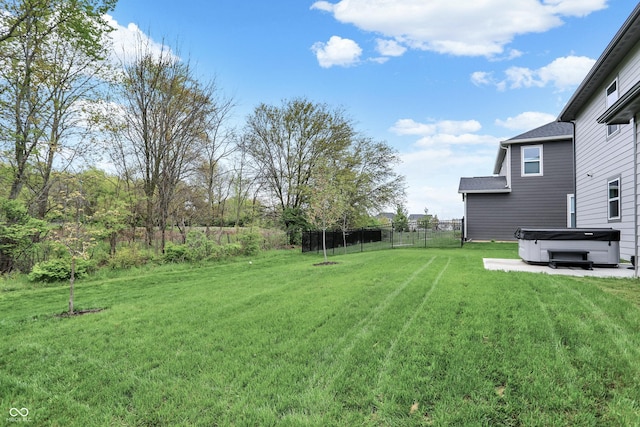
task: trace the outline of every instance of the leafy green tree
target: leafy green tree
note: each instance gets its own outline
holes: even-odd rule
[[[345,230],[365,226],[369,221],[370,216],[387,206],[401,203],[405,196],[405,185],[404,177],[396,172],[394,167],[401,162],[396,151],[385,142],[381,141],[377,142],[367,137],[358,137],[350,146],[348,154],[340,162],[336,173],[342,176],[342,187],[343,196],[348,202],[342,218],[341,227]]]
[[[298,222],[298,214],[302,214],[308,201],[308,187],[315,169],[321,160],[338,159],[343,156],[350,144],[354,134],[352,125],[342,110],[329,108],[326,104],[317,104],[302,98],[285,101],[281,106],[259,105],[248,118],[242,143],[242,148],[252,162],[267,194],[274,203],[278,215],[282,218],[285,228],[290,231],[294,229],[294,223]],[[295,236],[290,234],[290,240],[292,244]]]
[[[47,231],[47,227],[45,222],[34,218],[29,215],[26,208],[20,201],[0,198],[0,273],[8,273],[15,269],[22,261],[25,268],[30,268],[31,257],[30,256],[36,248],[36,245]]]
[[[105,55],[104,35],[111,29],[103,16],[116,5],[114,0],[0,0],[0,28],[6,28],[8,32],[0,37],[0,143],[6,148],[7,158],[12,167],[13,174],[9,198],[17,199],[28,177],[27,171],[35,162],[34,157],[41,156],[37,163],[43,167],[42,189],[46,192],[54,154],[60,153],[64,133],[74,126],[73,121],[78,120],[79,102],[86,94],[87,87],[94,85],[91,75],[96,65]],[[46,194],[38,194],[41,207],[46,203]]]
[[[396,208],[396,212],[393,220],[393,224],[394,230],[399,231],[409,231],[408,214],[406,210],[403,205],[399,204]]]
[[[309,228],[309,223],[306,215],[302,208],[285,208],[280,217],[281,219],[282,225],[287,234],[289,240],[289,244],[301,244],[302,230]]]

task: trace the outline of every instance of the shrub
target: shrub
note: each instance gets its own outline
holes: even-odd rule
[[[222,246],[223,250],[224,248],[225,257],[230,257],[242,255],[244,251],[243,246],[239,243],[232,243]]]
[[[165,246],[165,250],[163,258],[167,262],[184,262],[188,258],[189,250],[186,245],[181,245],[175,244],[171,242],[167,242]]]
[[[67,258],[57,258],[51,260],[42,262],[35,264],[31,272],[28,276],[28,279],[33,282],[46,282],[48,283],[69,280],[71,276],[71,259]],[[77,258],[76,261],[74,278],[80,278],[85,277],[94,269],[94,265],[91,261],[80,258]]]
[[[187,251],[187,256],[190,261],[201,261],[210,258],[215,249],[216,244],[202,232],[198,231],[192,231],[187,234],[187,241],[186,245]]]
[[[261,247],[261,242],[264,240],[260,234],[252,232],[246,232],[239,235],[238,238],[242,248],[242,254],[249,256],[256,255],[260,251]]]
[[[113,269],[125,269],[133,267],[138,267],[146,264],[153,259],[152,255],[147,251],[140,251],[137,247],[133,246],[131,247],[123,247],[118,250],[115,255],[110,258],[108,262],[108,266]]]

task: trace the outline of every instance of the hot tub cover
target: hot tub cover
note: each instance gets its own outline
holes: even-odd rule
[[[601,241],[620,241],[620,230],[608,228],[563,228],[545,229],[523,228],[518,228],[514,234],[515,237],[520,240],[578,240]]]

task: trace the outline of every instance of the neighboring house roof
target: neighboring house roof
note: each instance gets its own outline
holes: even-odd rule
[[[506,146],[514,144],[522,144],[539,143],[549,141],[571,139],[573,138],[573,125],[570,123],[559,122],[551,122],[539,127],[516,136],[500,143],[500,146],[494,167],[494,173],[499,174],[506,154]]]
[[[380,218],[386,218],[392,220],[394,219],[395,215],[395,213],[385,212],[381,212],[383,213],[379,213],[377,217]]]
[[[512,190],[507,186],[507,180],[505,176],[487,176],[485,177],[481,177],[461,178],[460,181],[458,193],[466,194],[469,193],[507,193]]]
[[[585,105],[593,96],[607,81],[620,63],[635,46],[640,40],[640,4],[638,4],[601,55],[560,114],[558,120],[563,122],[567,122],[575,120],[582,109]],[[608,111],[613,109],[618,104],[622,104],[623,99],[619,99]]]
[[[503,141],[503,144],[519,143],[541,141],[551,139],[570,139],[573,135],[573,126],[569,123],[559,122],[551,122],[539,127],[509,139],[510,140]]]
[[[427,215],[423,214],[411,214],[408,216],[408,220],[413,221],[417,221],[424,218]]]

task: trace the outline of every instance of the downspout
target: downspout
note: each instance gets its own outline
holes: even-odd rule
[[[576,154],[576,125],[575,121],[571,121],[572,127],[572,139],[573,163],[572,168],[573,166],[573,193],[574,215],[575,217],[573,226],[577,228],[577,177]]]
[[[467,193],[462,193],[463,204],[464,208],[463,219],[463,239],[464,241],[468,241],[468,237],[467,222],[468,224],[467,218],[468,220],[467,211],[467,202],[468,196],[467,198]]]
[[[633,125],[632,129],[633,133],[634,155],[634,175],[633,179],[634,191],[634,278],[638,278],[638,245],[639,241],[638,232],[638,200],[639,196],[637,179],[638,175],[638,137],[637,133],[638,131],[636,117],[634,114],[633,121]]]

